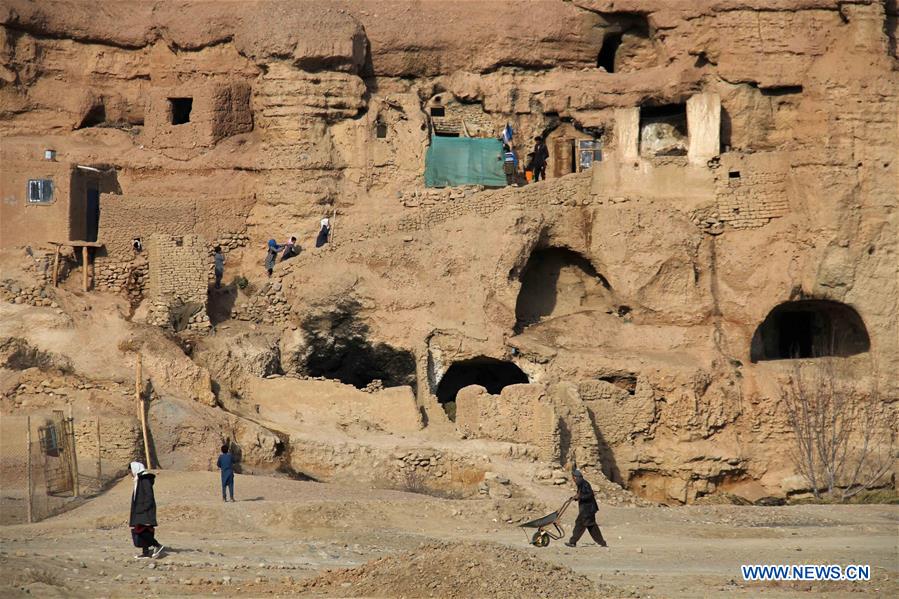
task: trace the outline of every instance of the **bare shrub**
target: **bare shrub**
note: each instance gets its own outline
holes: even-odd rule
[[[825,493],[832,500],[845,501],[860,492],[883,484],[891,468],[894,439],[892,405],[882,400],[878,392],[876,372],[868,377],[869,383],[845,370],[846,361],[840,358],[822,358],[814,360],[797,361],[789,383],[782,391],[782,397],[794,438],[794,445],[791,456],[798,471],[807,480],[815,498],[821,500]]]

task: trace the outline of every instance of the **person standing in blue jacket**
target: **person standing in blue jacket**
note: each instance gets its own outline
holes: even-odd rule
[[[217,465],[221,471],[222,495],[223,501],[228,501],[226,494],[227,489],[230,493],[230,500],[234,503],[234,461],[233,457],[229,452],[229,446],[226,444],[221,447],[221,454],[218,458]]]

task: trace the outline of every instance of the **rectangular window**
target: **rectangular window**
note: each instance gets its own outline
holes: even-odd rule
[[[169,98],[170,108],[170,121],[172,125],[177,125],[189,123],[192,110],[192,98]]]
[[[49,203],[53,201],[53,183],[51,179],[29,179],[27,189],[27,199],[28,203]]]

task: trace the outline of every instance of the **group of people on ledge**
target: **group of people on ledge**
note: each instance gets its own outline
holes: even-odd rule
[[[295,236],[291,236],[288,241],[282,244],[278,244],[275,239],[269,239],[267,245],[267,252],[264,262],[264,266],[269,277],[272,276],[279,254],[282,262],[298,255],[301,249]],[[225,258],[221,245],[215,245],[213,252],[215,283],[215,288],[219,290],[224,273]],[[329,217],[323,217],[320,222],[320,228],[315,241],[315,247],[322,247],[329,241],[331,229]]]
[[[503,154],[503,166],[508,185],[521,185],[522,179],[526,183],[535,182],[546,178],[546,169],[549,153],[544,139],[540,136],[535,137],[534,150],[527,155],[528,160],[525,165],[523,173],[519,172],[519,163],[517,155],[511,145],[511,137],[504,133]]]

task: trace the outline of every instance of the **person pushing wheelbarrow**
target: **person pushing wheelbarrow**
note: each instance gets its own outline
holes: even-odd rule
[[[578,501],[579,512],[569,541],[564,544],[569,547],[575,547],[585,530],[589,531],[592,538],[599,546],[608,547],[596,522],[595,517],[598,511],[598,507],[592,487],[584,478],[580,470],[576,468],[572,470],[573,480],[577,488],[577,494],[570,499]]]

